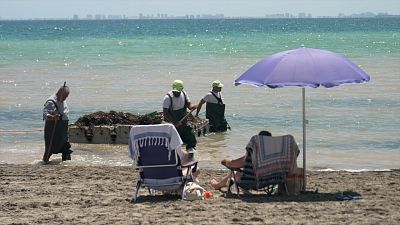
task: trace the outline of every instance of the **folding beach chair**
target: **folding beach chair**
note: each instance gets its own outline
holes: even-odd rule
[[[135,191],[132,198],[135,203],[139,195],[140,187],[148,188],[149,194],[154,194],[156,190],[159,191],[177,191],[183,199],[183,187],[185,186],[186,182],[192,179],[192,168],[194,171],[197,167],[197,161],[189,162],[184,165],[181,164],[181,159],[184,157],[181,149],[182,142],[177,131],[173,125],[169,124],[159,124],[157,125],[143,125],[133,126],[131,129],[128,143],[129,149],[129,154],[136,164],[140,176],[137,182]],[[181,173],[183,168],[187,168],[185,174]]]
[[[243,192],[247,192],[250,190],[265,191],[269,196],[276,189],[277,185],[282,185],[287,195],[288,191],[285,179],[287,174],[295,169],[297,166],[296,160],[299,153],[298,146],[294,140],[293,136],[289,135],[273,137],[260,135],[255,135],[250,140],[246,148],[247,153],[245,166],[243,169],[231,168],[224,164],[230,171],[230,177],[227,184],[228,189],[227,194],[231,194],[231,187],[235,185],[238,197],[241,188]],[[234,174],[239,172],[241,174],[239,180]]]

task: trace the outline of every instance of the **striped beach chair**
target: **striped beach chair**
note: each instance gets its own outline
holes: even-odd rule
[[[276,189],[277,185],[282,185],[287,195],[288,193],[287,185],[285,181],[286,175],[297,167],[297,163],[296,162],[299,151],[298,147],[292,135],[278,136],[274,137],[259,135],[255,135],[250,140],[246,148],[247,153],[245,165],[243,169],[231,168],[224,164],[230,171],[230,179],[228,179],[228,189],[227,194],[231,194],[231,187],[236,186],[237,195],[239,196],[241,188],[245,192],[252,190],[265,191],[269,196]],[[234,173],[242,173],[238,181]]]

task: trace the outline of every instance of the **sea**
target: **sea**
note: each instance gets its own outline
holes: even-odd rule
[[[306,170],[346,170],[355,171],[400,169],[400,18],[312,18],[306,19],[268,19],[130,20],[50,20],[0,21],[0,164],[39,164],[44,151],[42,110],[45,100],[66,82],[72,92],[67,100],[70,110],[70,123],[74,123],[81,116],[99,111],[108,111],[128,112],[141,115],[162,110],[162,100],[176,78],[182,80],[186,91],[191,101],[196,104],[211,88],[212,81],[219,79],[225,85],[222,89],[223,100],[226,105],[226,117],[231,129],[224,133],[211,133],[197,138],[198,144],[195,156],[202,168],[223,169],[219,161],[225,157],[238,157],[243,155],[250,137],[261,130],[268,129],[274,135],[292,134],[301,149],[297,165],[303,166],[302,93],[301,88],[295,87],[273,89],[243,85],[235,86],[233,81],[259,60],[278,52],[301,47],[318,48],[341,53],[363,69],[372,78],[368,83],[343,85],[332,88],[306,88],[306,117],[308,121],[306,136]],[[51,161],[67,166],[77,165],[132,166],[132,161],[128,156],[128,145],[86,144],[72,143],[73,154],[71,161],[61,162],[61,155],[52,156]],[[205,118],[204,107],[199,117]]]

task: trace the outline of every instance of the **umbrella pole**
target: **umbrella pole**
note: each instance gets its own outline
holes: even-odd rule
[[[303,191],[306,191],[306,124],[307,124],[305,112],[305,89],[303,86],[302,91],[302,103],[303,121],[303,169],[304,173],[303,178]]]

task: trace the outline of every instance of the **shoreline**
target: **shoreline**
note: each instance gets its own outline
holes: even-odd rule
[[[141,196],[138,203],[129,203],[136,184],[137,174],[134,168],[122,166],[78,166],[53,163],[49,165],[13,164],[0,164],[0,221],[4,224],[80,224],[84,223],[95,224],[124,224],[129,223],[148,224],[292,224],[394,224],[400,220],[400,215],[397,211],[400,207],[400,170],[376,172],[346,172],[342,171],[328,172],[321,172],[313,171],[307,172],[307,193],[295,196],[267,196],[259,192],[244,196],[240,199],[234,196],[226,197],[220,192],[213,190],[209,184],[211,178],[221,178],[227,171],[220,170],[201,169],[199,180],[201,186],[212,193],[213,197],[209,199],[190,201],[185,201],[169,196]],[[361,200],[339,201],[334,197],[340,192],[349,192],[358,194],[362,196]]]
[[[370,151],[359,151],[316,153],[311,151],[307,153],[307,171],[347,171],[351,172],[374,171],[381,171],[396,170],[400,169],[400,156],[397,151],[384,152]],[[105,145],[93,146],[88,145],[84,146],[83,145],[73,148],[72,160],[61,163],[70,166],[130,166],[132,162],[127,153],[127,147],[122,145],[116,146]],[[15,165],[26,164],[34,165],[40,163],[43,152],[43,144],[40,143],[30,147],[26,146],[22,146],[23,150],[16,148],[10,148],[0,149],[0,164],[17,164]],[[220,165],[220,159],[227,157],[235,158],[241,155],[240,149],[236,152],[228,152],[223,148],[217,150],[201,146],[201,150],[196,157],[202,168],[211,169],[220,169],[225,167]],[[61,162],[61,154],[51,156],[51,161]],[[302,154],[300,153],[297,162],[298,167],[303,167]]]
[[[319,167],[315,167],[311,168],[307,167],[306,171],[311,173],[328,172],[347,172],[352,173],[375,172],[396,172],[400,171],[400,168],[394,168],[372,169],[336,169]],[[129,165],[123,164],[116,165],[108,164],[82,164],[80,163],[76,164],[70,161],[62,161],[61,158],[55,158],[55,160],[53,155],[53,159],[49,160],[49,164],[54,166],[56,165],[68,167],[100,167],[98,166],[107,167],[118,167],[133,168],[132,163],[129,163]],[[0,162],[0,166],[4,166],[8,165],[13,166],[24,166],[22,165],[31,166],[43,166],[42,160],[36,160],[31,163],[10,163]],[[204,166],[200,160],[199,164],[203,170],[204,169],[208,171],[228,171],[225,167],[219,164],[218,163],[218,168]],[[302,166],[298,161],[298,166],[300,167]]]

